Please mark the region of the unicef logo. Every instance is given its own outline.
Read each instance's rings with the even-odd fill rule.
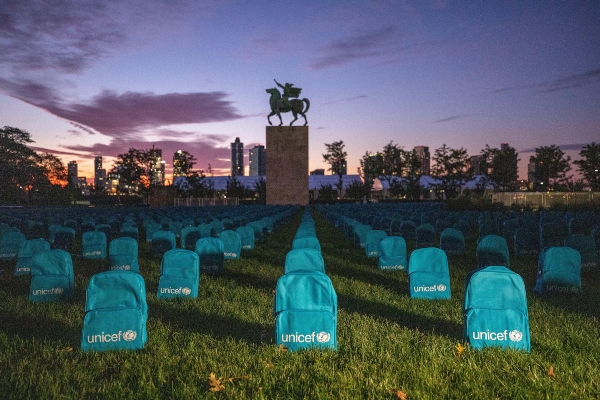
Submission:
[[[323,331],[323,332],[318,333],[316,337],[318,342],[323,343],[329,342],[330,338],[330,334],[326,332]]]
[[[523,336],[522,332],[521,332],[517,330],[514,330],[509,333],[509,337],[511,341],[516,342],[517,342],[521,341]]]
[[[186,287],[184,288],[182,288],[182,294],[186,295],[190,295],[191,293],[191,289]]]
[[[126,341],[132,341],[136,339],[137,335],[137,333],[136,332],[132,330],[129,330],[123,333],[123,339]]]
[[[54,288],[55,293],[58,294],[62,294],[64,290],[62,287],[56,287],[58,288]]]
[[[446,291],[446,286],[444,284],[440,284],[438,285],[437,286],[437,291],[441,292]]]

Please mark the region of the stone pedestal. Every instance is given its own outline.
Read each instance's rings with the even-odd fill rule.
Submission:
[[[308,126],[266,126],[266,204],[290,204],[307,205],[309,201],[308,178]]]

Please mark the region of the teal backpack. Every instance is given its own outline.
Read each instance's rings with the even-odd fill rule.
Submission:
[[[109,270],[120,270],[138,272],[140,272],[138,258],[138,242],[134,239],[130,237],[120,237],[111,241],[109,245]]]
[[[199,280],[199,257],[194,251],[182,249],[173,249],[164,253],[161,264],[157,298],[172,298],[176,297],[187,298],[197,298],[198,294]]]
[[[477,245],[476,253],[478,264],[478,268],[482,268],[488,266],[504,266],[510,269],[510,262],[508,245],[506,239],[501,236],[493,234],[489,234],[480,239]]]
[[[416,238],[416,244],[417,248],[434,247],[436,243],[436,232],[435,228],[432,224],[428,223],[422,223],[421,225],[417,226],[415,230]]]
[[[436,247],[427,247],[414,250],[411,254],[408,265],[409,285],[410,297],[413,298],[434,300],[437,299],[451,299],[451,293],[449,269],[447,255],[443,250]]]
[[[224,230],[220,233],[219,238],[223,241],[224,249],[224,259],[239,259],[241,254],[242,245],[241,238],[239,234],[233,230]]]
[[[383,230],[376,230],[372,229],[366,233],[365,244],[365,250],[367,258],[378,258],[379,243],[383,239],[387,237],[387,233]]]
[[[599,255],[593,235],[577,234],[571,234],[565,238],[564,245],[572,248],[578,251],[581,256],[581,268],[586,269],[593,268],[595,269],[599,263]]]
[[[169,230],[160,230],[153,233],[151,242],[152,254],[156,257],[162,257],[165,252],[172,249],[176,249],[176,236],[174,232]]]
[[[360,247],[365,248],[366,246],[366,242],[367,232],[373,229],[372,228],[372,227],[368,225],[362,224],[358,224],[354,226],[354,237],[355,243],[359,245]]]
[[[253,250],[255,245],[255,240],[254,231],[251,227],[247,226],[240,226],[235,230],[240,236],[243,250]]]
[[[25,275],[29,276],[33,257],[38,253],[45,251],[50,250],[50,243],[44,239],[40,238],[38,239],[32,239],[26,240],[20,248],[18,255],[17,262],[14,269],[14,276],[20,276]]]
[[[545,248],[540,254],[538,260],[538,272],[534,291],[540,294],[549,292],[560,293],[581,293],[581,256],[578,251],[570,247],[557,246]]]
[[[203,237],[196,242],[195,251],[198,254],[200,262],[200,269],[202,274],[213,275],[221,275],[224,269],[224,243],[220,238],[212,237]]]
[[[74,273],[72,259],[70,253],[59,249],[53,249],[44,251],[36,254],[32,259],[31,270],[31,278],[29,300],[33,302],[46,302],[55,301],[72,298],[74,290]]]
[[[143,277],[136,272],[117,270],[95,274],[91,278],[86,291],[85,315],[83,326],[81,347],[83,351],[100,351],[125,349],[129,350],[142,349],[147,340],[146,322],[148,314],[145,284]]]
[[[17,228],[10,228],[0,233],[0,260],[17,260],[21,246],[25,243],[26,239],[25,235]]]
[[[308,236],[300,237],[296,236],[292,243],[292,249],[296,249],[309,248],[315,249],[321,252],[321,248],[319,240],[314,236]]]
[[[448,254],[455,254],[457,255],[464,254],[465,250],[465,238],[463,232],[455,228],[445,228],[440,234],[439,247],[443,250]]]
[[[276,288],[274,311],[276,317],[275,328],[276,344],[285,346],[291,351],[307,348],[324,348],[337,349],[337,296],[330,279],[327,275],[321,272],[300,270],[288,273],[279,278]]]
[[[530,351],[530,334],[527,303],[524,281],[520,275],[503,266],[489,266],[473,271],[467,276],[464,302],[463,306],[464,316],[464,336],[473,348],[480,349],[487,347],[498,347]]]
[[[102,259],[106,258],[107,254],[107,238],[106,234],[102,231],[98,230],[99,231],[87,231],[82,234],[82,257],[85,259]]]
[[[302,270],[316,271],[324,273],[325,271],[325,267],[324,260],[320,251],[313,248],[299,248],[290,250],[286,255],[284,270],[286,274],[293,271]]]
[[[195,248],[196,241],[201,238],[200,231],[194,226],[187,226],[182,229],[180,236],[180,248],[193,251]]]
[[[406,270],[407,266],[407,248],[405,239],[400,236],[388,236],[379,241],[378,256],[378,269],[385,270]]]

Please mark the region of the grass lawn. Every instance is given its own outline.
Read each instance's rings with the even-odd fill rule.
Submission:
[[[273,291],[300,220],[300,213],[256,244],[255,250],[243,252],[240,260],[226,260],[226,272],[220,277],[201,276],[198,299],[160,300],[156,297],[160,260],[152,258],[149,246],[140,240],[140,264],[148,292],[148,342],[143,350],[97,353],[80,351],[86,286],[92,275],[106,269],[106,260],[85,260],[73,255],[75,271],[75,298],[70,302],[36,304],[28,302],[29,278],[12,276],[14,262],[0,263],[0,398],[51,398],[164,399],[168,398],[363,399],[431,399],[600,399],[600,271],[583,271],[583,295],[539,296],[532,294],[538,257],[517,258],[511,255],[511,268],[523,277],[527,286],[531,337],[531,352],[462,349],[464,278],[475,266],[475,237],[470,238],[465,256],[450,256],[452,300],[440,301],[410,300],[406,271],[377,271],[377,259],[367,258],[364,252],[318,214],[313,214],[327,270],[338,296],[338,350],[288,352],[274,345]],[[221,386],[220,391],[211,391],[211,373]]]

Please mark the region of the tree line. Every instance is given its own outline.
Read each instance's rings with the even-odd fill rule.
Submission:
[[[519,189],[518,172],[518,154],[514,148],[506,144],[497,149],[487,145],[477,157],[476,166],[464,148],[453,148],[444,144],[435,150],[431,158],[431,176],[439,182],[435,186],[437,193],[443,193],[444,198],[454,198],[461,194],[463,185],[473,179],[476,168],[481,173],[476,188],[482,191],[490,184],[497,191],[514,191]],[[600,191],[600,143],[593,142],[582,147],[579,153],[580,159],[572,161],[557,145],[537,147],[528,162],[534,166],[532,187],[528,190],[539,191],[581,191],[587,188],[593,191]],[[382,150],[374,153],[367,151],[360,160],[360,165],[357,170],[362,179],[362,183],[355,182],[346,189],[346,197],[353,199],[368,198],[376,178],[388,181],[391,196],[400,198],[417,199],[424,193],[420,184],[422,160],[414,149],[409,151],[391,141]],[[324,162],[330,165],[329,171],[338,175],[337,192],[342,193],[342,172],[338,166],[346,164],[347,154],[343,140],[325,144],[326,152],[322,154]],[[573,179],[571,163],[576,165],[581,178]],[[324,188],[326,193],[331,188]]]
[[[69,204],[72,200],[82,199],[81,189],[73,182],[69,178],[67,169],[60,159],[49,153],[39,153],[28,147],[33,141],[29,132],[18,128],[6,126],[0,129],[0,204],[21,205],[38,205]],[[152,178],[153,170],[157,166],[150,150],[131,148],[126,152],[117,156],[114,164],[109,173],[117,179],[116,195],[138,195],[145,198],[156,183]],[[187,151],[182,151],[179,156],[177,193],[180,197],[216,197],[216,191],[211,180],[205,178],[212,175],[210,163],[206,171],[195,168],[197,161],[195,157]],[[227,179],[226,196],[244,199],[251,198],[259,202],[264,202],[266,197],[266,182],[260,179],[251,190],[247,188],[233,175]],[[106,194],[104,187],[92,187],[92,195],[98,198]]]
[[[28,146],[34,142],[27,130],[6,126],[0,129],[0,204],[37,204],[41,205],[66,204],[81,196],[81,190],[69,179],[67,169],[59,158],[49,153],[38,153]],[[358,170],[363,182],[355,182],[345,189],[346,197],[350,199],[368,198],[376,178],[389,181],[391,195],[415,200],[420,198],[424,190],[420,184],[422,162],[415,150],[408,150],[390,141],[382,150],[372,153],[368,151],[362,156]],[[535,166],[532,190],[579,191],[589,188],[594,191],[600,191],[600,144],[593,142],[582,147],[579,153],[580,159],[573,161],[556,145],[538,147],[528,161]],[[463,185],[473,178],[474,166],[464,148],[451,148],[445,144],[434,151],[431,161],[431,176],[440,181],[435,190],[444,193],[444,197],[451,198],[458,196]],[[110,172],[118,178],[117,193],[125,195],[134,194],[146,196],[153,185],[151,177],[154,160],[150,151],[131,148],[127,153],[119,154]],[[486,145],[479,155],[479,168],[483,176],[479,181],[481,188],[492,184],[495,191],[511,191],[517,189],[519,155],[513,147],[506,145],[496,149]],[[177,186],[178,196],[211,197],[217,195],[211,180],[205,178],[212,175],[210,163],[207,170],[196,169],[197,160],[193,155],[183,150],[178,167],[179,182]],[[338,175],[337,193],[342,193],[342,165],[346,165],[347,154],[343,140],[327,144],[323,159],[330,166],[329,170]],[[253,198],[264,202],[266,195],[266,182],[260,179],[252,189],[245,188],[235,176],[230,176],[227,183],[227,197]],[[326,187],[320,190],[320,196],[335,197],[335,189]],[[576,180],[570,175],[573,163],[583,178]],[[96,194],[102,190],[97,187]]]

